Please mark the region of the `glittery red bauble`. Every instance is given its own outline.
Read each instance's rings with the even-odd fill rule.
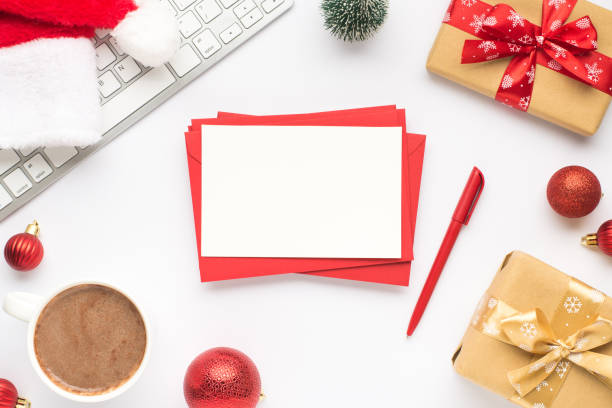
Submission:
[[[44,250],[41,242],[38,237],[32,234],[23,232],[10,238],[5,247],[4,252],[5,259],[11,267],[19,271],[28,271],[33,269],[39,265],[42,260],[44,254]]]
[[[196,357],[187,370],[184,381],[184,395],[189,408],[254,408],[259,400],[261,392],[261,382],[258,370],[252,360],[245,354],[237,350],[230,348],[221,347],[208,350]]]
[[[612,256],[612,220],[609,220],[601,225],[597,233],[597,245],[602,251],[608,255]]]
[[[13,384],[7,380],[3,379],[0,379],[0,408],[14,408],[17,404],[18,399],[18,395],[17,390]]]
[[[601,186],[598,179],[592,172],[585,168],[580,166],[568,166],[557,171],[551,178],[548,184],[547,191],[547,198],[552,208],[561,215],[570,218],[577,218],[585,216],[593,211],[598,205],[602,195]]]

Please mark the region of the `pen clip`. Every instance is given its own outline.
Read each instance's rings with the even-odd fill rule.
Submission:
[[[474,167],[471,173],[457,207],[453,216],[453,220],[467,226],[473,213],[476,205],[479,199],[485,184],[484,177],[481,171],[476,167]]]

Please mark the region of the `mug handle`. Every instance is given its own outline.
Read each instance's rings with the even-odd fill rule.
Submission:
[[[5,312],[14,317],[25,322],[30,322],[35,317],[35,313],[43,302],[43,298],[37,295],[23,292],[11,292],[4,298],[3,308]]]

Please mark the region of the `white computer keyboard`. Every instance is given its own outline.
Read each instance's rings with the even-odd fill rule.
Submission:
[[[0,150],[0,220],[4,219],[65,174],[86,157],[106,144],[251,37],[293,5],[293,0],[160,0],[176,16],[181,34],[181,47],[169,63],[157,68],[145,67],[123,52],[107,31],[99,30],[93,40],[96,48],[99,90],[103,116],[103,140],[96,145],[85,147],[63,147],[14,150],[8,149]]]

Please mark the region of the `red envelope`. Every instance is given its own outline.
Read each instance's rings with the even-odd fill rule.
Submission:
[[[410,266],[409,262],[412,258],[412,239],[417,207],[425,137],[407,134],[404,138],[404,154],[411,158],[405,162],[403,182],[404,186],[402,200],[407,203],[403,217],[402,243],[403,247],[401,260],[379,259],[375,260],[353,259],[298,259],[276,258],[228,258],[200,257],[200,268],[202,281],[210,281],[295,272],[312,272],[318,275],[402,285],[408,285]],[[313,114],[270,117],[252,117],[230,114],[219,114],[219,119],[194,120],[186,137],[198,250],[200,253],[201,233],[200,229],[201,207],[201,134],[199,130],[202,124],[215,124],[238,125],[244,124],[325,125],[358,126],[397,126],[404,124],[404,114],[396,111],[394,107],[380,107],[376,108]]]

